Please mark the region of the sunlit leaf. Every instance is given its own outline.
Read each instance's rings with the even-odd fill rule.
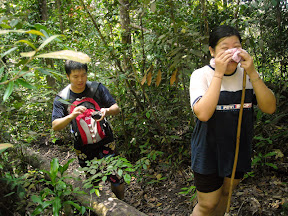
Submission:
[[[64,35],[54,35],[52,36],[47,39],[39,46],[38,50],[42,50],[45,46],[58,37],[62,36]]]
[[[145,85],[144,84],[146,81],[146,73],[142,79],[141,84],[141,85]]]
[[[160,68],[157,74],[156,83],[157,88],[159,86],[162,78],[161,75],[161,71]]]
[[[148,86],[150,86],[152,81],[152,72],[150,71],[147,76],[147,82]]]
[[[30,41],[24,40],[20,40],[15,43],[26,43],[27,44],[35,50],[36,50],[36,48]]]
[[[16,80],[18,81],[17,82],[24,87],[30,89],[35,89],[36,87],[26,82],[24,79],[20,78]]]
[[[36,53],[36,51],[33,51],[29,52],[21,53],[19,54],[23,57],[31,57],[35,55]]]
[[[7,143],[0,143],[0,150],[6,149],[14,146],[12,145],[14,144]]]
[[[88,55],[81,52],[78,52],[70,50],[63,50],[59,51],[50,53],[41,54],[36,56],[38,58],[47,58],[62,59],[71,60],[79,62],[84,64],[90,62],[91,60],[89,56]]]
[[[3,102],[5,102],[11,94],[13,90],[14,84],[14,82],[12,81],[10,82],[9,82],[8,86],[4,94],[3,98]]]
[[[170,85],[172,86],[176,80],[177,79],[177,75],[178,69],[176,69],[172,74],[170,81]]]
[[[0,30],[0,34],[14,33],[26,33],[26,31],[24,30]]]
[[[42,32],[35,30],[30,30],[25,33],[27,33],[41,36],[45,36],[44,35]]]

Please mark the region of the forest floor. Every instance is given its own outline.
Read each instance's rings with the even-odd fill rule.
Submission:
[[[169,170],[169,166],[165,166],[159,162],[158,166],[151,166],[149,171],[152,176],[159,174],[168,179],[152,184],[143,183],[146,181],[138,182],[136,178],[132,178],[130,185],[126,185],[125,202],[142,212],[150,216],[186,216],[190,215],[197,200],[190,201],[191,196],[180,194],[181,188],[190,187],[193,183],[192,174],[189,167],[180,167],[177,171],[173,170]],[[250,216],[271,216],[288,215],[288,164],[288,157],[274,158],[274,164],[278,165],[278,170],[265,166],[254,168],[254,177],[249,177],[243,180],[233,194],[231,204],[231,210],[229,215]],[[62,165],[72,158],[76,157],[73,151],[66,146],[47,144],[41,144],[33,147],[35,151],[37,147],[39,152],[49,159],[57,157]],[[103,183],[102,189],[113,196],[108,183]],[[76,159],[70,166],[68,172],[78,168],[78,162]],[[173,172],[174,177],[171,177],[171,172]]]

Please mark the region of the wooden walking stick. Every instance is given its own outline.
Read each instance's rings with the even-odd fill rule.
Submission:
[[[246,72],[244,69],[243,78],[243,82],[242,87],[243,85],[241,99],[241,104],[239,114],[237,132],[236,147],[235,152],[233,168],[231,177],[231,181],[229,191],[228,200],[226,210],[227,214],[230,211],[231,197],[232,196],[233,184],[235,176],[236,169],[238,160],[239,147],[240,141],[241,128],[243,111],[244,102],[245,98],[246,80]]]

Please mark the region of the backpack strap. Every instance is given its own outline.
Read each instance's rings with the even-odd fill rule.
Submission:
[[[89,89],[89,93],[88,93],[87,97],[89,97],[93,98],[96,93],[96,98],[100,98],[99,97],[97,89],[98,91],[98,85],[99,87],[100,83],[95,81],[91,82],[92,81],[87,81],[86,83]]]
[[[96,98],[99,98],[98,91],[97,92],[98,88],[98,87],[100,83],[95,81],[91,82],[92,81],[87,81],[86,83],[88,87],[89,91],[87,95],[87,97],[89,97],[93,98],[96,93]],[[62,90],[58,93],[58,96],[65,100],[70,99],[71,99],[70,96],[70,90],[71,92],[70,88],[71,84],[68,85]]]
[[[58,93],[58,96],[65,100],[69,99],[70,95],[70,88],[71,84],[68,85],[62,90]]]

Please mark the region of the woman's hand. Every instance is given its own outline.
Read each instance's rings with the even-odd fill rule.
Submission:
[[[259,76],[255,68],[253,60],[251,56],[246,51],[242,50],[241,51],[239,54],[239,55],[242,59],[240,63],[242,68],[247,72],[247,75],[251,78],[249,79],[254,79],[258,77],[259,77]]]
[[[220,77],[222,78],[224,75],[227,69],[227,66],[228,64],[232,59],[233,54],[229,51],[223,51],[225,50],[218,52],[215,58],[215,76]]]

